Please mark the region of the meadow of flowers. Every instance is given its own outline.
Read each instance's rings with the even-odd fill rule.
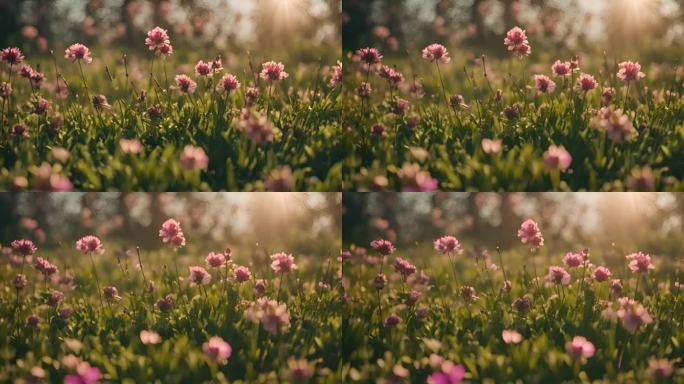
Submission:
[[[341,64],[314,59],[306,65],[294,57],[254,57],[248,52],[231,52],[229,61],[216,52],[202,58],[188,50],[173,51],[173,38],[166,30],[156,27],[148,32],[145,40],[136,43],[149,49],[146,57],[130,56],[105,46],[89,47],[79,42],[51,55],[25,56],[19,48],[9,47],[1,50],[2,76],[0,80],[1,128],[0,188],[7,190],[138,190],[153,191],[188,190],[338,190],[341,183],[342,133],[337,102],[341,80]]]
[[[397,247],[390,240],[378,239],[367,245],[348,244],[348,250],[342,252],[345,286],[342,335],[342,351],[346,359],[343,371],[346,382],[426,382],[434,384],[469,382],[514,382],[537,383],[584,382],[681,382],[684,334],[682,330],[682,285],[680,268],[671,260],[649,255],[646,249],[623,252],[617,265],[606,265],[604,256],[620,247],[609,246],[596,252],[588,249],[570,250],[563,255],[547,254],[544,250],[553,239],[545,239],[542,228],[531,218],[521,224],[517,232],[521,245],[508,249],[478,249],[449,235],[435,239],[432,247],[421,246]]]
[[[193,244],[187,243],[181,223],[170,217],[159,229],[159,243],[165,247],[160,251],[146,251],[133,244],[115,243],[90,235],[51,249],[42,249],[29,239],[18,239],[3,247],[2,288],[0,295],[0,334],[3,339],[0,382],[56,382],[88,384],[100,382],[216,382],[251,383],[338,382],[340,317],[337,283],[340,270],[337,261],[321,257],[313,262],[287,252],[273,252],[266,263],[247,263],[251,249],[225,250],[201,255],[195,253]]]
[[[429,44],[420,51],[407,50],[405,55],[385,58],[379,49],[368,47],[346,53],[343,125],[350,128],[348,144],[353,149],[347,158],[343,189],[348,190],[386,190],[425,191],[438,190],[677,190],[684,190],[684,96],[684,67],[679,63],[639,63],[639,57],[614,57],[599,53],[580,57],[570,52],[545,52],[530,57],[535,45],[521,27],[514,27],[501,37],[501,51],[511,57],[493,59],[437,44]]]

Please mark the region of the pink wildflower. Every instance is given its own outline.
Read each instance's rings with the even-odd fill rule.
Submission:
[[[198,76],[210,76],[213,74],[212,67],[211,63],[203,62],[205,61],[199,60],[195,67],[195,71]]]
[[[626,61],[619,64],[619,70],[616,76],[623,81],[628,82],[635,81],[645,77],[645,73],[641,72],[641,67],[639,63],[630,61]]]
[[[531,219],[526,219],[521,225],[516,235],[521,239],[522,244],[526,244],[533,249],[535,249],[544,245],[544,240],[540,231],[538,225],[535,221]]]
[[[170,45],[170,41],[169,36],[166,30],[159,27],[156,27],[151,30],[147,32],[147,36],[145,40],[145,45],[147,45],[150,50],[157,52],[164,46]]]
[[[502,141],[499,139],[489,139],[486,138],[482,139],[481,144],[483,151],[488,154],[497,154],[501,152],[502,148]]]
[[[196,91],[197,83],[185,74],[176,75],[174,79],[176,84],[176,88],[179,92],[187,94],[192,94]]]
[[[297,269],[298,267],[294,262],[294,257],[290,254],[282,252],[271,255],[270,258],[273,260],[271,264],[271,268],[277,273],[288,273]]]
[[[599,266],[593,271],[592,276],[597,282],[601,282],[605,281],[609,279],[611,275],[611,273],[609,269],[603,266]]]
[[[596,88],[598,84],[596,80],[595,80],[593,76],[585,73],[582,73],[579,77],[577,81],[577,87],[580,91],[587,92],[592,90]]]
[[[357,50],[356,54],[362,62],[368,65],[371,65],[379,63],[383,57],[381,53],[375,48],[366,47],[361,49]]]
[[[232,348],[225,340],[218,336],[214,336],[209,339],[209,341],[204,343],[202,348],[205,355],[208,360],[222,365],[227,363],[227,359],[228,360],[232,353]]]
[[[386,256],[392,254],[396,250],[393,244],[389,240],[381,239],[376,240],[372,240],[370,244],[372,248],[382,256]]]
[[[458,384],[462,382],[464,378],[465,374],[465,369],[463,365],[456,365],[450,361],[445,361],[440,364],[441,366],[440,371],[434,373],[429,376],[427,380],[427,384]]]
[[[374,288],[377,290],[382,290],[385,286],[387,283],[387,278],[384,274],[380,273],[378,273],[373,279],[372,283]]]
[[[557,76],[565,76],[570,75],[572,70],[571,67],[571,63],[567,61],[565,62],[561,62],[560,60],[556,60],[552,66],[552,69],[553,73]]]
[[[82,60],[88,64],[92,63],[92,59],[90,55],[90,51],[88,47],[80,43],[76,43],[68,47],[65,52],[65,57],[73,62]]]
[[[86,254],[100,255],[104,253],[103,245],[100,239],[95,236],[89,235],[83,237],[76,242],[76,249]]]
[[[252,275],[248,267],[242,266],[236,266],[234,270],[234,279],[238,282],[243,282],[247,281],[251,279]]]
[[[122,298],[119,295],[118,290],[115,286],[109,286],[104,288],[104,296],[107,301],[118,301]]]
[[[546,166],[549,171],[554,171],[560,169],[562,172],[568,169],[572,162],[572,157],[568,151],[562,145],[560,146],[551,145],[547,151],[543,155],[543,159]]]
[[[626,256],[629,261],[629,266],[630,270],[634,273],[647,273],[651,270],[655,268],[652,264],[650,255],[641,252],[637,252]]]
[[[161,342],[161,338],[159,334],[156,332],[148,330],[142,330],[139,335],[141,342],[146,345],[151,345],[158,344]]]
[[[230,74],[225,74],[220,80],[217,86],[217,90],[223,92],[227,94],[231,94],[235,91],[240,87],[240,83],[234,75]]]
[[[0,50],[0,60],[1,60],[10,65],[21,64],[24,60],[24,56],[19,48],[14,47],[11,47]]]
[[[595,352],[595,348],[593,344],[584,337],[580,336],[575,336],[572,341],[568,341],[565,346],[566,352],[572,359],[577,360],[584,361],[588,358],[591,358]]]
[[[546,279],[547,281],[555,284],[559,284],[566,285],[570,283],[571,276],[564,268],[557,266],[549,266],[549,272]]]
[[[502,338],[505,343],[508,344],[517,344],[521,342],[522,340],[522,335],[516,331],[514,330],[503,330],[502,334]]]
[[[581,266],[585,261],[583,255],[578,253],[569,252],[567,252],[563,259],[563,263],[568,267],[573,268]]]
[[[289,325],[289,315],[286,304],[282,303],[282,304],[264,297],[256,300],[245,312],[245,317],[249,320],[256,323],[261,322],[263,328],[270,333],[274,334],[281,330],[286,329]]]
[[[423,58],[432,62],[438,61],[444,64],[450,63],[451,59],[447,50],[443,45],[434,43],[436,44],[431,44],[426,47],[422,50],[422,56]]]
[[[163,223],[161,228],[159,232],[159,236],[163,238],[163,243],[169,244],[172,248],[176,249],[181,247],[185,245],[185,240],[184,235],[180,226],[179,222],[173,219],[168,219]]]
[[[193,170],[197,169],[202,170],[206,170],[208,166],[208,162],[209,160],[203,148],[199,147],[195,147],[191,145],[186,145],[180,157],[180,161],[182,166],[187,170]]]
[[[539,74],[534,75],[535,86],[539,94],[549,94],[554,92],[556,85],[548,76]]]
[[[262,70],[259,76],[264,80],[272,82],[277,82],[282,80],[288,77],[290,75],[284,71],[284,66],[281,62],[270,61],[262,64]]]
[[[203,267],[195,266],[190,266],[189,268],[190,274],[189,279],[193,284],[198,285],[204,285],[208,284],[211,280],[211,276]]]
[[[23,239],[18,239],[20,240],[15,240],[11,242],[11,246],[15,251],[24,256],[33,255],[37,250],[37,248],[31,240]]]
[[[211,252],[206,256],[205,261],[210,267],[218,268],[224,266],[226,262],[226,259],[223,253],[217,253]]]
[[[392,313],[385,318],[384,322],[384,326],[388,328],[398,326],[401,322],[401,318],[395,314],[393,313]]]
[[[394,264],[395,270],[401,274],[405,278],[415,273],[417,268],[407,260],[400,257],[396,257]]]
[[[444,236],[439,238],[434,241],[434,249],[443,254],[453,253],[456,254],[461,254],[463,251],[461,247],[460,243],[455,237],[451,236]]]

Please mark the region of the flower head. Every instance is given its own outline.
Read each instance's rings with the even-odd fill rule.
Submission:
[[[396,257],[394,264],[395,270],[405,277],[405,278],[415,273],[417,269],[414,265],[407,260],[400,257]]]
[[[299,381],[306,381],[310,379],[313,375],[311,365],[306,359],[294,359],[292,358],[288,360],[288,375],[292,380]]]
[[[198,76],[212,76],[213,72],[211,63],[205,62],[203,60],[199,60],[195,67],[195,71]]]
[[[554,92],[556,85],[548,76],[541,74],[536,74],[533,76],[535,83],[535,87],[539,94],[549,94]]]
[[[427,170],[421,170],[420,164],[406,162],[397,172],[397,176],[401,179],[401,188],[403,192],[428,192],[436,190],[438,187],[438,182]]]
[[[517,344],[521,342],[522,340],[522,335],[518,332],[514,330],[503,330],[502,334],[502,338],[505,343],[508,344]]]
[[[556,60],[552,66],[552,72],[557,76],[566,76],[570,75],[572,70],[570,61],[562,62],[560,60]]]
[[[620,109],[615,109],[611,106],[607,107],[602,107],[591,121],[592,126],[597,130],[606,132],[606,134],[613,142],[618,143],[629,142],[637,135],[637,131],[633,126],[629,116]]]
[[[549,266],[549,272],[546,279],[547,281],[555,284],[559,284],[566,285],[570,283],[571,276],[564,268],[557,266]]]
[[[281,62],[270,61],[262,64],[262,70],[259,76],[264,80],[272,82],[277,82],[282,80],[288,77],[290,75],[284,71],[284,66]]]
[[[481,142],[481,145],[484,152],[488,154],[497,154],[501,152],[502,148],[502,141],[499,139],[491,139],[483,138]]]
[[[139,336],[142,343],[146,345],[153,344],[151,345],[158,344],[161,342],[161,338],[159,334],[157,332],[149,330],[142,330]]]
[[[391,241],[383,239],[379,239],[373,240],[370,244],[372,248],[382,256],[387,256],[393,253],[396,249]]]
[[[672,362],[666,359],[649,359],[649,366],[646,372],[649,377],[656,380],[665,380],[671,377],[674,370]]]
[[[584,256],[581,253],[567,252],[563,259],[563,263],[568,267],[573,268],[578,267],[584,264],[585,260]]]
[[[245,317],[249,320],[256,323],[260,322],[265,330],[272,334],[276,334],[279,330],[283,330],[289,326],[289,314],[285,303],[279,303],[275,300],[271,300],[267,298],[263,297],[256,300],[245,312]]]
[[[623,81],[630,82],[638,80],[645,77],[645,74],[641,70],[641,66],[638,62],[626,61],[620,63],[618,72],[617,77]]]
[[[427,380],[428,384],[458,384],[462,382],[465,376],[465,369],[463,365],[456,365],[450,361],[445,361],[440,364],[441,366],[441,370],[430,375]]]
[[[373,279],[372,283],[374,288],[377,290],[381,290],[384,288],[388,281],[386,276],[382,273],[378,273]]]
[[[577,81],[577,86],[578,90],[585,92],[591,91],[592,90],[596,88],[598,84],[594,77],[591,75],[584,73],[582,73],[579,77]]]
[[[186,94],[192,94],[196,91],[197,83],[188,76],[184,74],[179,74],[181,75],[176,75],[174,79],[176,84],[176,89],[180,92]]]
[[[24,56],[19,48],[13,47],[8,47],[0,51],[0,59],[6,63],[11,65],[20,64],[24,61]]]
[[[595,352],[595,348],[593,344],[584,337],[580,336],[575,336],[572,341],[568,341],[565,346],[566,352],[572,359],[584,361],[588,358],[592,357]]]
[[[379,64],[383,57],[382,54],[375,48],[365,47],[367,48],[362,48],[356,51],[356,54],[362,62],[368,65]]]
[[[463,251],[461,247],[460,242],[453,236],[442,236],[434,241],[434,249],[443,254],[452,253],[457,254],[461,254]]]
[[[434,43],[436,44],[431,44],[426,47],[422,50],[422,57],[427,60],[431,62],[438,61],[445,64],[450,63],[451,59],[447,50],[443,45]]]
[[[460,295],[463,300],[467,302],[470,302],[478,299],[477,293],[475,287],[465,285],[461,287],[460,291]]]
[[[205,262],[211,267],[217,268],[221,267],[225,265],[226,261],[225,254],[221,253],[210,252],[205,258]]]
[[[238,282],[243,282],[248,281],[251,279],[252,275],[248,267],[242,266],[236,266],[233,271],[234,275],[234,279]]]
[[[343,75],[342,64],[339,60],[336,65],[332,67],[332,75],[329,82],[330,86],[334,87],[338,86],[342,83]]]
[[[208,284],[211,280],[211,276],[203,267],[197,266],[190,266],[189,268],[190,274],[189,279],[193,284],[198,285],[204,285]]]
[[[294,257],[290,254],[280,252],[270,256],[271,260],[273,260],[271,264],[271,268],[277,273],[288,273],[297,269],[298,267],[294,262]]]
[[[246,135],[249,138],[256,143],[265,143],[272,142],[274,138],[274,126],[268,119],[267,115],[264,113],[256,112],[245,108],[240,114],[238,122],[238,126]]]
[[[651,270],[655,268],[652,264],[650,255],[641,252],[638,252],[627,255],[626,257],[629,261],[629,266],[630,270],[634,273],[647,273]]]
[[[609,269],[603,266],[599,266],[593,271],[592,276],[597,282],[601,282],[606,281],[611,277],[611,273]]]
[[[33,255],[37,250],[37,248],[31,240],[23,239],[18,239],[20,240],[15,240],[11,242],[11,246],[13,250],[20,254],[24,256]]]
[[[34,265],[37,270],[47,277],[56,274],[58,270],[57,266],[53,264],[48,260],[41,257],[37,257],[34,261]]]
[[[193,170],[197,169],[202,170],[206,170],[208,166],[208,162],[209,160],[203,148],[199,147],[195,147],[191,145],[186,145],[180,157],[180,160],[182,167],[188,170]]]
[[[83,61],[88,64],[92,63],[92,59],[90,55],[90,51],[88,47],[80,43],[76,43],[68,47],[65,52],[65,57],[73,62],[84,60]]]
[[[145,40],[145,45],[147,45],[150,50],[157,52],[164,46],[170,46],[170,41],[169,36],[166,30],[159,27],[156,27],[151,30],[147,32],[147,36]]]
[[[163,239],[163,243],[168,244],[175,249],[179,248],[185,245],[185,239],[179,222],[173,219],[168,219],[163,223],[161,228],[159,232],[159,236]]]
[[[12,286],[16,289],[22,289],[26,286],[28,281],[26,275],[22,274],[17,274],[12,280]]]
[[[558,170],[564,171],[569,168],[572,162],[572,157],[568,151],[562,145],[560,146],[551,145],[547,151],[543,155],[543,159],[546,166],[549,171],[553,171]]]
[[[393,313],[392,313],[385,318],[384,322],[384,326],[388,328],[398,326],[401,322],[401,318],[395,314]]]
[[[42,320],[39,316],[35,314],[32,314],[28,316],[26,320],[26,326],[34,328],[38,326],[42,321]]]
[[[240,87],[240,83],[235,75],[229,74],[225,74],[219,81],[217,86],[217,90],[223,92],[227,94],[231,94],[235,91]]]
[[[521,239],[521,243],[529,245],[531,249],[535,249],[544,245],[544,240],[540,231],[538,225],[535,221],[531,219],[526,219],[521,225],[516,235]]]
[[[100,255],[104,253],[103,245],[101,241],[98,237],[92,235],[88,235],[83,237],[76,242],[76,249],[86,254]]]
[[[514,27],[508,31],[504,40],[504,44],[507,46],[508,50],[513,52],[520,56],[528,56],[531,52],[531,47],[527,38],[525,30],[524,30],[519,27]]]
[[[205,355],[208,360],[220,364],[226,364],[228,360],[232,353],[232,348],[225,340],[218,336],[214,336],[209,339],[209,341],[204,343],[202,348]]]
[[[107,301],[118,301],[122,298],[119,295],[118,290],[116,287],[112,286],[108,286],[104,288],[104,296]]]

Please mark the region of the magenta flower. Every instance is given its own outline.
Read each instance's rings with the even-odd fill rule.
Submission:
[[[271,264],[271,268],[277,273],[288,273],[297,269],[298,267],[294,262],[294,258],[291,254],[287,254],[282,252],[271,255],[270,258],[273,260]]]
[[[400,257],[396,257],[394,264],[395,270],[401,274],[405,278],[415,273],[417,268],[407,260]]]
[[[159,236],[163,239],[163,243],[168,244],[175,249],[179,248],[185,245],[185,239],[179,222],[173,219],[168,219],[163,223],[161,228],[159,232]]]
[[[444,236],[439,238],[434,241],[434,249],[440,253],[445,254],[449,253],[460,254],[463,252],[459,241],[455,237],[451,236]]]
[[[180,161],[182,166],[187,170],[193,170],[197,169],[202,170],[206,170],[208,166],[208,162],[209,160],[203,148],[199,147],[195,147],[191,145],[186,145],[180,157]]]
[[[256,279],[254,285],[253,292],[255,296],[259,297],[265,294],[267,287],[266,281],[262,279]]]
[[[79,61],[83,61],[88,64],[92,63],[92,59],[90,55],[90,51],[88,47],[80,43],[76,43],[68,47],[65,52],[65,57],[73,62]]]
[[[236,266],[234,270],[234,279],[239,283],[248,281],[251,279],[252,275],[248,267],[242,266]]]
[[[629,266],[630,270],[634,273],[647,273],[651,270],[655,268],[652,264],[650,255],[641,252],[637,252],[626,256],[629,261]]]
[[[465,374],[465,369],[463,365],[455,365],[450,361],[446,361],[441,364],[441,370],[432,374],[427,380],[428,384],[457,384],[461,383],[464,378]]]
[[[280,81],[288,77],[290,75],[284,71],[284,66],[281,62],[270,61],[262,64],[262,70],[260,76],[263,80],[268,81],[272,83]]]
[[[97,237],[92,235],[88,235],[83,237],[76,242],[76,249],[84,253],[85,254],[89,254],[100,255],[104,253],[104,249],[101,240]]]
[[[198,62],[195,67],[195,71],[198,76],[208,76],[206,77],[213,75],[212,67],[211,63],[205,62],[201,60]]]
[[[100,370],[96,367],[91,366],[86,362],[77,362],[76,369],[76,373],[65,376],[64,380],[64,384],[97,384],[101,378],[101,374]]]
[[[224,340],[221,337],[216,336],[209,338],[209,341],[203,344],[203,351],[207,359],[211,362],[217,363],[222,365],[227,363],[227,359],[228,360],[232,353],[232,347]]]
[[[502,333],[502,338],[505,344],[517,344],[521,342],[522,340],[522,335],[516,331],[514,330],[503,330]]]
[[[636,81],[640,79],[645,77],[645,73],[641,72],[641,67],[639,63],[630,61],[626,61],[619,64],[619,70],[616,76],[623,81],[628,82]]]
[[[225,265],[226,261],[225,255],[221,253],[217,253],[211,252],[206,256],[205,260],[207,264],[211,267],[217,268],[221,267]]]
[[[407,162],[403,164],[402,168],[397,171],[397,176],[400,178],[403,192],[428,192],[437,190],[438,186],[438,181],[434,178],[433,178],[429,172],[421,169],[419,164]]]
[[[119,295],[118,290],[116,287],[112,286],[106,286],[103,291],[105,299],[108,301],[113,302],[118,301],[122,298]]]
[[[47,303],[48,305],[53,307],[57,306],[62,299],[63,299],[64,295],[61,291],[55,290],[53,290],[49,295],[47,299]]]
[[[405,304],[409,306],[414,306],[422,296],[421,292],[416,290],[412,290],[407,297],[405,301]]]
[[[27,285],[28,281],[26,275],[22,274],[17,274],[12,280],[12,284],[14,288],[18,290],[23,288]]]
[[[190,266],[189,268],[190,274],[189,279],[193,285],[204,285],[208,284],[211,280],[211,276],[203,267],[195,266]]]
[[[142,343],[146,345],[151,345],[158,344],[161,342],[161,338],[159,334],[156,332],[148,330],[142,330],[139,336]]]
[[[58,270],[57,266],[49,262],[48,260],[41,257],[37,257],[34,261],[34,267],[46,277],[56,274]]]
[[[225,74],[219,81],[217,86],[217,90],[223,92],[227,94],[231,94],[235,91],[240,87],[240,83],[234,75],[230,74]]]
[[[531,219],[526,219],[521,225],[516,235],[521,239],[522,244],[527,244],[531,249],[535,249],[544,245],[544,240],[540,231],[538,225],[535,221]]]
[[[373,279],[372,283],[374,288],[377,290],[382,290],[386,285],[388,281],[386,276],[382,273],[378,273]]]
[[[177,86],[175,88],[180,92],[186,94],[192,94],[196,91],[197,83],[188,76],[184,74],[176,75],[174,79]]]
[[[378,64],[382,60],[383,56],[376,48],[365,47],[367,48],[362,48],[356,51],[356,54],[360,61],[368,65]]]
[[[0,51],[0,59],[6,63],[12,65],[21,64],[24,60],[24,56],[19,48],[13,47],[8,47]]]
[[[621,293],[623,288],[622,284],[620,279],[613,279],[611,282],[610,286],[610,290],[612,294],[617,295]]]
[[[549,171],[553,171],[558,170],[564,171],[569,168],[572,162],[572,157],[568,151],[562,145],[560,146],[551,145],[547,151],[543,155],[543,159],[546,166]]]
[[[591,75],[584,73],[582,73],[579,77],[577,83],[577,89],[581,91],[586,92],[590,91],[596,88],[598,84],[594,77]]]
[[[571,65],[571,63],[567,61],[563,62],[559,61],[561,60],[556,60],[552,66],[552,72],[557,76],[565,76],[570,75],[572,70]]]
[[[370,244],[372,248],[382,256],[387,256],[393,253],[396,249],[391,241],[383,239],[379,239],[373,240]]]
[[[512,51],[521,57],[529,55],[531,52],[531,47],[527,38],[525,30],[524,30],[519,27],[515,27],[508,31],[504,40],[504,44],[507,46],[509,51]]]
[[[20,240],[15,240],[11,242],[11,247],[17,252],[23,256],[34,255],[37,250],[37,248],[31,240],[23,239],[18,239]]]
[[[563,268],[558,266],[549,266],[549,272],[546,278],[547,281],[555,284],[559,284],[566,285],[570,283],[571,277],[569,273]]]
[[[333,72],[329,82],[330,86],[334,87],[339,86],[342,82],[343,71],[342,68],[342,63],[338,60],[336,65],[331,68]]]
[[[599,266],[593,271],[592,276],[597,282],[601,282],[606,281],[611,277],[611,273],[609,269],[603,266]]]
[[[283,330],[289,326],[289,316],[286,304],[281,304],[274,300],[270,300],[267,298],[263,297],[256,300],[245,312],[244,316],[249,320],[256,323],[261,322],[263,328],[271,334],[276,334],[279,330]]]
[[[533,76],[535,83],[535,87],[539,94],[549,94],[554,92],[556,85],[548,76],[544,75],[537,74]]]
[[[568,341],[565,346],[566,352],[572,359],[577,360],[584,362],[587,359],[592,357],[595,352],[595,348],[593,344],[584,337],[580,336],[575,336],[572,341]]]
[[[42,321],[42,320],[39,316],[35,314],[32,314],[28,316],[25,323],[27,327],[31,327],[34,328],[38,326]]]
[[[157,52],[164,46],[170,46],[170,41],[169,36],[166,30],[159,27],[156,27],[151,30],[147,32],[147,36],[145,40],[145,45],[147,45],[150,50]]]
[[[422,57],[427,60],[431,62],[439,61],[444,64],[450,63],[451,59],[447,50],[443,45],[434,43],[429,45],[422,50]]]
[[[563,263],[568,267],[573,268],[581,266],[585,261],[585,259],[583,255],[578,253],[569,252],[564,256],[563,261]]]
[[[401,322],[401,318],[395,314],[393,313],[392,313],[385,318],[384,322],[384,326],[388,328],[398,326]]]

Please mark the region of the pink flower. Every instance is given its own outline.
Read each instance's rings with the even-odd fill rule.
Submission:
[[[517,344],[521,342],[522,340],[522,335],[516,331],[514,330],[503,330],[502,334],[502,338],[505,343],[508,344]]]
[[[615,89],[610,87],[604,87],[602,92],[601,99],[601,106],[605,107],[609,105],[613,99],[615,95]]]
[[[272,142],[274,138],[274,133],[273,135],[274,128],[273,124],[269,121],[267,116],[263,113],[253,111],[246,108],[239,115],[238,126],[246,135],[249,138],[256,143],[263,143]]]
[[[187,170],[193,170],[197,169],[202,170],[206,170],[208,166],[208,162],[209,160],[204,150],[200,147],[195,147],[191,145],[186,145],[180,157],[180,161],[182,166]]]
[[[396,257],[394,264],[395,270],[404,276],[404,278],[408,277],[416,272],[416,267],[407,260],[400,257]]]
[[[174,79],[176,84],[176,88],[179,92],[187,94],[192,94],[196,91],[197,83],[185,74],[176,75]]]
[[[649,366],[646,372],[649,377],[658,380],[665,380],[671,377],[674,370],[672,362],[666,359],[649,359]]]
[[[24,256],[33,255],[37,250],[37,248],[31,240],[23,239],[18,239],[20,240],[15,240],[11,242],[11,246],[15,251]]]
[[[159,232],[159,236],[163,238],[163,243],[169,244],[172,248],[176,249],[181,247],[185,245],[185,240],[184,235],[180,226],[179,222],[173,219],[168,219],[163,223],[161,228]]]
[[[497,154],[501,152],[502,148],[502,141],[498,139],[489,139],[486,138],[482,139],[481,144],[483,151],[488,154]]]
[[[235,91],[240,87],[240,83],[234,75],[230,74],[225,74],[220,80],[217,86],[217,90],[224,92],[228,94],[232,94]]]
[[[651,259],[650,255],[641,252],[637,252],[626,256],[629,261],[629,266],[630,270],[634,273],[647,273],[651,270],[655,268],[651,263]]]
[[[387,283],[387,278],[384,274],[380,273],[378,273],[373,279],[372,283],[374,288],[377,290],[382,290],[385,286]]]
[[[101,374],[100,370],[96,367],[92,367],[89,363],[77,361],[75,367],[76,373],[70,374],[64,377],[64,384],[97,384],[101,378]]]
[[[104,253],[104,249],[101,240],[95,236],[89,235],[83,237],[76,242],[76,249],[86,254],[91,254],[100,255]]]
[[[521,239],[522,244],[526,244],[533,249],[543,246],[544,240],[540,231],[538,225],[535,221],[531,219],[526,219],[521,225],[516,235]]]
[[[438,181],[434,178],[433,178],[429,172],[421,169],[419,164],[405,162],[401,169],[398,170],[397,175],[401,180],[402,190],[404,192],[426,192],[435,191],[438,187]]]
[[[375,48],[365,47],[367,48],[362,48],[356,51],[356,54],[362,62],[368,65],[372,65],[375,64],[380,63],[383,57],[381,53]]]
[[[584,361],[589,358],[593,356],[595,352],[595,348],[593,344],[584,337],[580,336],[575,336],[572,341],[568,341],[565,346],[566,352],[572,359]]]
[[[548,76],[544,75],[536,74],[534,76],[535,86],[539,94],[549,94],[554,92],[556,85]]]
[[[625,297],[618,299],[618,302],[620,307],[617,313],[617,317],[621,319],[623,327],[631,334],[635,333],[642,325],[646,325],[654,322],[651,316],[642,304],[638,303],[634,300]]]
[[[572,157],[568,151],[562,145],[560,146],[551,145],[547,151],[543,155],[543,159],[546,166],[549,171],[554,171],[558,169],[565,171],[571,165],[572,161]]]
[[[526,34],[524,30],[518,27],[515,27],[508,31],[504,40],[504,44],[507,46],[509,51],[513,51],[520,56],[525,56],[531,54],[531,47],[527,38]]]
[[[388,328],[398,326],[401,322],[401,318],[395,314],[392,313],[385,318],[384,322],[384,326]]]
[[[273,82],[277,82],[282,80],[288,77],[288,73],[284,71],[284,66],[281,62],[270,61],[262,64],[262,70],[260,76],[263,80]]]
[[[434,249],[440,253],[445,254],[452,253],[457,254],[461,254],[463,251],[461,247],[460,243],[455,237],[451,236],[444,236],[435,240],[433,244],[434,245]]]
[[[336,65],[331,68],[333,72],[329,82],[330,86],[334,87],[339,86],[342,82],[343,78],[341,77],[343,76],[342,63],[338,60]]]
[[[92,63],[92,59],[90,55],[90,52],[88,47],[80,43],[76,43],[68,47],[65,52],[65,57],[73,62],[83,60],[84,62],[89,64]]]
[[[444,64],[448,64],[451,60],[448,53],[447,49],[443,45],[434,43],[436,44],[431,44],[426,47],[422,51],[422,56],[423,58],[432,62],[438,61]]]
[[[57,266],[49,262],[48,260],[41,257],[37,257],[34,261],[34,265],[36,269],[42,273],[45,277],[51,276],[58,272]]]
[[[119,141],[120,147],[123,153],[132,154],[134,155],[140,153],[142,146],[140,140],[136,138],[128,140],[129,139],[122,139]]]
[[[526,311],[530,308],[531,304],[531,299],[527,296],[523,296],[518,298],[514,301],[512,305],[517,311],[522,312]]]
[[[155,52],[160,55],[169,57],[170,56],[173,54],[173,46],[170,44],[165,44],[161,46]]]
[[[211,276],[203,267],[195,266],[190,266],[189,268],[190,274],[189,279],[193,284],[198,285],[204,285],[208,284],[211,280]]]
[[[563,259],[563,263],[568,267],[572,268],[582,266],[585,261],[585,259],[582,254],[575,253],[571,252],[566,253],[566,254]]]
[[[55,290],[53,290],[50,294],[47,299],[47,304],[54,307],[63,299],[64,295],[61,291]]]
[[[6,63],[10,65],[21,64],[24,60],[24,56],[19,48],[14,47],[11,47],[0,50],[0,59]]]
[[[634,168],[631,173],[627,181],[627,184],[631,190],[644,192],[645,191],[653,191],[655,187],[655,177],[652,169],[650,166],[646,166],[642,168]]]
[[[560,60],[556,60],[552,66],[552,70],[555,75],[558,76],[566,76],[570,74],[572,70],[571,67],[571,63],[567,61],[565,62],[561,62]]]
[[[122,298],[119,295],[118,290],[116,287],[112,286],[108,286],[104,288],[104,296],[107,301],[118,301]]]
[[[42,321],[42,320],[39,316],[35,314],[31,314],[31,315],[27,317],[26,322],[26,326],[31,327],[37,327]]]
[[[151,30],[147,32],[147,37],[145,40],[145,44],[150,48],[148,49],[157,52],[164,46],[170,46],[170,41],[169,36],[166,30],[159,27],[156,27]]]
[[[270,258],[273,260],[271,264],[271,268],[277,273],[288,273],[297,269],[298,267],[294,262],[294,258],[291,254],[287,254],[282,252],[271,255]]]
[[[570,283],[571,276],[564,268],[557,266],[549,266],[549,272],[546,279],[547,281],[555,284],[559,284],[566,285]]]
[[[222,365],[226,364],[228,360],[232,353],[232,348],[225,340],[218,336],[214,336],[209,339],[209,341],[203,344],[203,351],[206,357],[210,362],[214,362]]]
[[[139,336],[142,343],[146,345],[150,345],[158,344],[161,342],[161,338],[159,334],[156,332],[148,330],[142,330]]]
[[[609,279],[611,275],[611,273],[609,269],[603,266],[599,266],[593,271],[592,276],[597,282],[601,282],[605,281]]]
[[[5,98],[7,98],[12,95],[13,91],[11,84],[10,84],[6,82],[2,82],[1,84],[0,82],[0,97]]]
[[[244,315],[249,320],[256,323],[260,322],[265,330],[272,334],[289,327],[289,316],[286,304],[281,304],[274,300],[270,300],[267,298],[259,298],[246,310]]]
[[[174,300],[172,295],[171,294],[167,294],[167,295],[157,300],[156,305],[161,311],[165,312],[171,310],[173,306]]]
[[[606,132],[606,134],[613,142],[620,143],[631,141],[637,135],[637,131],[633,126],[629,116],[620,109],[615,109],[611,106],[601,108],[595,117],[591,121],[592,126],[597,130]]]
[[[26,286],[28,281],[26,275],[22,274],[17,274],[12,280],[12,284],[15,289],[22,289]]]
[[[579,77],[577,83],[577,87],[580,91],[587,92],[592,90],[596,88],[598,84],[594,77],[588,74],[582,73]]]
[[[312,376],[311,368],[309,362],[305,359],[288,359],[288,376],[293,380],[299,382],[305,382],[309,380]]]
[[[253,291],[256,297],[257,296],[258,297],[263,295],[266,291],[267,285],[265,280],[261,279],[256,279],[254,285]]]
[[[251,279],[252,275],[248,267],[242,266],[236,266],[234,270],[234,279],[238,282],[243,282],[247,281]]]
[[[645,73],[641,72],[641,67],[639,63],[630,61],[626,61],[619,64],[619,70],[616,76],[623,81],[628,82],[635,81],[645,77]]]
[[[464,378],[465,374],[465,369],[463,365],[456,365],[450,361],[446,361],[441,364],[441,370],[432,374],[427,380],[427,384],[458,384],[462,382]]]
[[[389,240],[381,239],[376,240],[372,240],[370,244],[372,248],[382,256],[386,256],[392,254],[396,250],[393,244]]]
[[[214,73],[212,71],[212,67],[211,63],[203,62],[205,61],[199,60],[195,67],[195,71],[198,76],[210,76]]]
[[[409,294],[406,299],[405,304],[409,306],[414,306],[418,301],[421,298],[422,294],[421,292],[416,290],[412,290]]]
[[[475,288],[471,286],[463,285],[460,290],[460,295],[463,300],[467,302],[470,302],[479,299]]]
[[[613,279],[611,282],[610,286],[610,290],[612,294],[617,295],[621,293],[623,288],[622,284],[620,279]]]
[[[224,266],[226,262],[226,259],[223,253],[217,253],[211,252],[206,256],[205,260],[207,264],[211,267],[215,267],[216,268]]]

